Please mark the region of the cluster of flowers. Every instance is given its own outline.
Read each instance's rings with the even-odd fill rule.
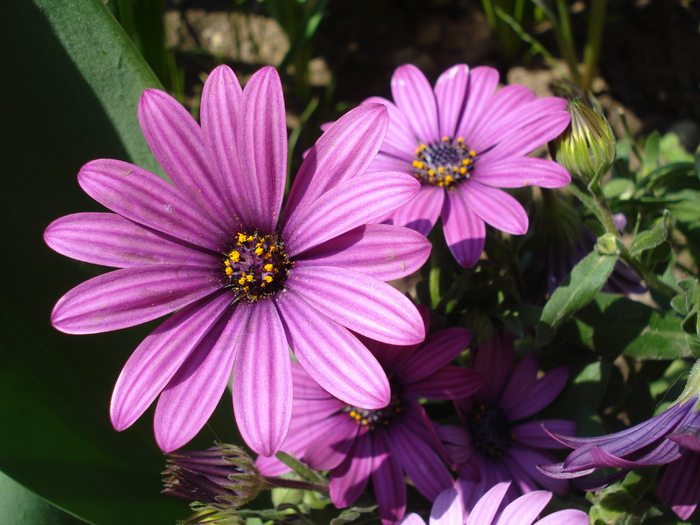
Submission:
[[[200,431],[230,383],[236,423],[247,445],[260,455],[257,466],[264,475],[278,475],[288,469],[272,456],[280,449],[293,454],[315,469],[329,471],[331,501],[340,508],[354,503],[371,480],[384,523],[396,523],[406,514],[406,477],[448,517],[435,523],[532,523],[552,495],[535,489],[541,486],[559,495],[567,490],[568,464],[546,476],[537,467],[557,462],[547,449],[581,445],[584,441],[560,437],[575,433],[571,421],[533,421],[529,418],[553,401],[565,386],[568,372],[560,368],[540,376],[534,355],[515,363],[512,340],[496,338],[471,352],[472,368],[450,365],[469,346],[471,335],[464,327],[430,332],[430,314],[387,283],[418,271],[430,255],[426,237],[441,217],[446,243],[460,266],[471,267],[482,257],[487,224],[509,234],[525,234],[529,221],[521,203],[500,188],[565,186],[570,180],[567,170],[553,161],[525,156],[562,133],[571,120],[563,98],[537,98],[530,89],[515,84],[497,90],[499,75],[493,68],[457,65],[442,74],[433,89],[417,67],[400,66],[392,78],[393,101],[373,97],[332,124],[306,154],[286,199],[287,138],[282,87],[275,69],[262,68],[242,88],[231,70],[224,65],[211,72],[202,94],[201,126],[171,96],[153,89],[142,94],[138,116],[147,142],[172,184],[137,166],[111,159],[94,160],[83,167],[77,177],[84,192],[115,213],[81,213],[57,219],[44,235],[49,247],[74,259],[119,269],[81,283],[61,298],[51,316],[55,328],[70,334],[100,333],[129,327],[172,314],[139,345],[118,376],[111,403],[111,421],[118,431],[131,426],[157,398],[154,421],[156,442],[166,453],[182,447]],[[442,427],[431,421],[420,399],[453,401],[462,424]],[[584,522],[578,510],[546,518],[542,523]],[[575,461],[575,472],[590,472],[590,468]],[[402,523],[418,523],[420,518],[407,516]],[[456,486],[450,468],[458,473]]]

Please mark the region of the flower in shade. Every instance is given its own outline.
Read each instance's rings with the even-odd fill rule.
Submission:
[[[558,495],[567,491],[567,482],[542,475],[536,465],[554,462],[555,456],[546,449],[564,447],[541,428],[543,424],[554,429],[574,431],[574,422],[562,420],[525,420],[551,403],[565,386],[569,374],[564,367],[554,369],[538,378],[538,364],[534,355],[528,354],[515,367],[513,343],[495,338],[475,351],[472,367],[483,376],[484,384],[473,396],[455,402],[458,414],[465,424],[458,426],[441,426],[437,430],[459,475],[458,487],[464,498],[465,507],[471,510],[479,498],[498,482],[513,481],[508,493],[509,500],[534,490],[540,485]]]
[[[394,72],[391,83],[394,102],[378,97],[369,98],[366,102],[386,104],[391,121],[380,151],[370,168],[376,170],[400,170],[410,174],[421,182],[421,190],[412,201],[387,214],[383,221],[410,227],[427,236],[441,215],[446,240],[454,257],[463,267],[471,267],[480,257],[485,243],[485,223],[510,234],[524,234],[528,227],[528,219],[524,209],[515,198],[498,188],[513,188],[536,185],[548,188],[560,187],[570,183],[570,176],[564,168],[555,162],[526,155],[556,137],[565,130],[570,120],[566,100],[556,97],[537,98],[533,91],[521,85],[509,85],[496,92],[499,79],[498,71],[489,67],[478,67],[471,70],[467,65],[459,64],[443,72],[433,89],[419,69],[412,65],[403,65]]]
[[[292,382],[289,348],[312,377],[341,400],[373,410],[390,402],[389,383],[380,365],[353,332],[393,344],[414,344],[424,339],[424,326],[416,309],[405,296],[384,282],[412,273],[428,258],[429,243],[412,230],[368,223],[415,196],[419,186],[413,178],[399,172],[366,173],[388,126],[387,110],[381,105],[364,106],[340,119],[308,152],[281,213],[287,166],[285,110],[280,79],[273,67],[260,69],[242,90],[232,70],[223,66],[213,70],[202,91],[202,127],[172,97],[158,90],[145,91],[139,105],[139,121],[149,146],[173,185],[137,166],[117,160],[95,160],[82,167],[77,179],[85,192],[115,213],[81,213],[60,218],[47,228],[44,239],[55,251],[82,261],[119,268],[80,284],[61,298],[52,312],[52,324],[64,333],[81,334],[105,332],[133,326],[175,312],[139,345],[119,375],[111,401],[111,420],[117,431],[129,427],[158,396],[154,424],[156,439],[162,449],[169,452],[185,444],[202,428],[222,396],[232,372],[234,410],[239,430],[251,449],[271,456],[284,441],[291,417]]]
[[[598,490],[623,478],[632,468],[653,465],[668,465],[659,483],[658,494],[661,499],[669,504],[674,512],[683,520],[688,519],[694,512],[700,500],[700,414],[697,395],[678,403],[656,416],[624,431],[593,438],[578,438],[552,433],[553,437],[574,450],[563,462],[539,466],[540,470],[550,476],[560,479],[570,479],[586,476],[604,468],[616,468],[620,470],[601,478],[582,480],[578,484],[586,490]]]
[[[430,525],[531,525],[536,521],[540,525],[588,525],[589,521],[586,513],[580,510],[568,509],[555,512],[540,520],[537,519],[552,497],[551,492],[540,490],[528,493],[519,497],[514,501],[506,505],[507,499],[503,500],[509,488],[510,482],[500,482],[490,489],[478,500],[470,512],[466,512],[462,507],[462,503],[457,490],[449,489],[442,492],[435,501],[430,516]],[[424,521],[415,514],[409,514],[401,521],[399,525],[425,525]]]
[[[443,452],[425,410],[418,402],[418,398],[449,400],[466,396],[474,392],[482,382],[474,370],[448,365],[467,346],[471,337],[467,329],[451,328],[430,334],[422,345],[399,347],[368,341],[369,346],[389,376],[391,385],[391,401],[387,407],[377,410],[365,410],[344,402],[326,392],[299,366],[293,365],[294,391],[294,404],[291,428],[282,450],[295,455],[317,470],[329,470],[330,496],[336,507],[349,506],[360,496],[371,477],[383,523],[394,523],[403,516],[406,506],[405,473],[422,494],[432,501],[443,490],[452,486],[453,480],[442,458]],[[274,458],[258,458],[258,467],[264,475],[279,475],[289,469]]]

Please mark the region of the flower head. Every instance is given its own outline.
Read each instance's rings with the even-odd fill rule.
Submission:
[[[298,173],[282,213],[287,157],[285,111],[280,78],[272,67],[259,70],[242,90],[233,72],[223,65],[212,72],[202,90],[202,127],[173,98],[158,90],[145,91],[139,105],[139,120],[147,142],[172,184],[134,165],[113,159],[94,160],[83,167],[77,178],[85,192],[115,213],[81,213],[60,218],[47,228],[44,239],[55,251],[82,261],[120,268],[82,283],[61,298],[52,312],[52,323],[58,330],[73,334],[106,332],[136,325],[173,313],[132,353],[116,383],[111,404],[111,420],[117,431],[129,427],[159,395],[154,422],[156,441],[167,452],[184,445],[202,428],[222,396],[232,372],[234,409],[239,430],[252,450],[271,456],[285,439],[291,415],[292,383],[289,348],[314,379],[340,399],[371,410],[385,406],[390,398],[389,383],[380,364],[351,331],[392,344],[415,344],[424,338],[424,327],[417,311],[407,298],[385,282],[414,272],[427,258],[430,244],[416,232],[370,222],[413,197],[419,188],[414,178],[396,172],[365,173],[383,138],[388,121],[385,107],[378,105],[360,107],[339,120],[310,150]]]
[[[570,479],[586,476],[606,467],[620,469],[614,473],[607,476],[583,481],[578,484],[586,490],[597,490],[623,478],[634,467],[668,464],[659,484],[658,494],[661,499],[667,502],[678,516],[685,520],[693,514],[700,499],[700,412],[698,408],[698,398],[695,394],[689,399],[683,399],[661,413],[648,420],[623,431],[593,438],[577,438],[552,433],[553,437],[574,450],[563,462],[539,466],[540,470],[550,476],[560,479]]]
[[[460,476],[458,482],[467,509],[473,508],[478,498],[500,481],[514,481],[507,498],[512,501],[517,495],[532,492],[539,485],[558,494],[565,492],[568,486],[561,480],[550,479],[537,470],[536,465],[553,461],[554,456],[545,449],[562,447],[541,428],[543,424],[561,429],[575,429],[572,421],[556,420],[520,421],[531,416],[551,403],[565,386],[568,374],[565,368],[557,368],[537,379],[538,365],[535,357],[529,353],[515,367],[513,343],[495,338],[476,351],[473,368],[484,377],[484,384],[475,394],[455,403],[463,425],[439,427],[438,432]]]
[[[524,234],[528,227],[528,219],[524,209],[513,197],[498,188],[512,188],[536,185],[549,188],[560,187],[570,182],[570,176],[563,167],[549,160],[526,157],[528,153],[558,136],[568,125],[570,117],[566,110],[566,100],[557,97],[539,98],[529,89],[519,85],[509,85],[495,93],[500,75],[491,67],[478,67],[471,70],[463,63],[445,71],[432,89],[423,74],[413,65],[403,65],[394,72],[391,85],[394,102],[378,97],[369,98],[366,102],[379,102],[387,106],[391,120],[389,129],[372,168],[398,170],[408,173],[421,182],[421,190],[413,200],[388,214],[383,220],[394,224],[407,226],[427,235],[441,216],[446,240],[454,257],[464,268],[474,265],[482,254],[485,238],[485,223],[510,234]]]
[[[418,403],[417,398],[442,399],[456,399],[473,393],[482,382],[473,370],[447,365],[469,344],[470,334],[466,329],[452,328],[429,335],[424,344],[407,347],[396,347],[378,343],[368,343],[390,378],[392,395],[388,407],[377,410],[364,410],[346,403],[327,393],[298,366],[293,366],[294,382],[294,405],[292,423],[288,437],[282,449],[297,456],[317,470],[329,470],[330,494],[333,503],[339,507],[348,506],[360,496],[371,477],[383,522],[394,523],[404,515],[406,504],[405,473],[410,478],[418,490],[430,500],[434,500],[441,491],[451,486],[453,481],[441,457],[441,448],[424,408]],[[258,467],[264,475],[277,475],[289,469],[273,458],[258,458]]]
[[[588,525],[589,521],[586,512],[571,509],[554,512],[541,520],[536,519],[550,500],[552,496],[551,492],[541,490],[532,492],[519,497],[504,507],[504,498],[510,486],[510,482],[500,482],[486,492],[475,505],[471,512],[464,511],[458,491],[454,489],[449,489],[441,493],[435,501],[430,516],[430,525],[531,525],[536,521],[541,525]],[[415,514],[409,514],[401,521],[399,525],[425,525],[424,521]]]

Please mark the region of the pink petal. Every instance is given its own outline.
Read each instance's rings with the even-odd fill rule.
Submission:
[[[216,226],[186,199],[178,189],[151,173],[129,163],[108,159],[103,159],[90,162],[82,167],[78,175],[79,184],[84,191],[99,203],[130,220],[189,243],[220,252],[223,239],[221,229]]]
[[[466,199],[460,191],[454,191],[447,194],[442,216],[445,239],[453,256],[462,267],[467,268],[475,265],[479,260],[484,248],[486,234],[484,221],[471,211]]]
[[[404,383],[417,381],[439,370],[449,364],[462,352],[466,350],[471,340],[471,332],[463,328],[456,327],[442,330],[429,335],[419,349],[397,363],[394,374],[401,378]]]
[[[407,64],[397,68],[392,75],[391,88],[394,101],[410,123],[413,132],[420,142],[428,144],[440,138],[438,124],[437,106],[434,93],[428,81],[421,71],[415,65]]]
[[[248,210],[242,210],[246,223],[252,224],[263,233],[269,234],[275,232],[286,182],[287,166],[287,137],[285,107],[280,78],[275,69],[268,66],[257,71],[248,82],[242,96],[239,117],[236,122],[238,151],[240,162],[240,175],[236,181],[239,186],[237,194],[242,196],[242,200],[247,200]]]
[[[529,525],[533,523],[548,503],[552,496],[550,492],[540,490],[521,496],[507,506],[498,518],[497,525]]]
[[[523,106],[532,101],[537,100],[536,94],[529,88],[525,86],[513,84],[504,87],[495,93],[491,99],[488,107],[472,131],[471,136],[471,141],[479,141],[483,130],[487,131],[499,125],[503,122],[507,122],[513,125],[514,121],[512,117],[513,113]]]
[[[372,480],[376,499],[379,506],[379,511],[384,525],[393,524],[406,512],[406,483],[404,474],[397,461],[392,455],[387,433],[383,431],[375,431],[373,435],[373,455]],[[411,522],[402,521],[405,525]],[[417,523],[425,525],[422,521]]]
[[[326,432],[316,434],[313,441],[308,445],[303,455],[303,459],[315,470],[330,470],[339,466],[351,455],[350,450],[357,439],[362,427],[347,414],[340,414],[330,419],[330,423],[319,430]]]
[[[484,162],[488,159],[490,163],[511,156],[522,156],[531,152],[535,149],[560,135],[566,128],[570,121],[570,114],[565,111],[557,111],[550,114],[521,128],[514,129],[507,134],[500,137],[500,142],[491,149],[480,155],[478,161]]]
[[[659,498],[668,504],[680,519],[687,520],[695,512],[700,498],[700,485],[697,481],[700,473],[700,453],[687,452],[678,460],[668,465],[662,477],[657,490]]]
[[[119,268],[123,268],[153,264],[173,264],[193,266],[214,267],[221,261],[211,254],[180,243],[169,237],[139,225],[119,215],[111,213],[79,213],[59,218],[48,226],[44,234],[44,238],[49,247],[61,254],[84,262]]]
[[[216,325],[208,331],[160,395],[154,417],[154,425],[156,440],[161,450],[168,452],[182,447],[194,437],[208,421],[226,389],[231,374],[241,332],[247,328],[243,324],[248,317],[230,312],[221,317]]]
[[[405,393],[415,398],[421,398],[451,400],[463,398],[473,394],[478,390],[482,383],[481,376],[475,371],[459,367],[445,367],[430,375],[412,383],[404,383]]]
[[[359,226],[372,222],[379,217],[395,209],[413,198],[420,189],[420,185],[416,179],[406,174],[395,172],[374,172],[355,176],[335,186],[320,197],[295,221],[288,222],[285,226],[283,232],[289,255],[293,257],[328,240],[332,239]]]
[[[496,162],[486,163],[476,162],[472,176],[472,180],[488,186],[508,188],[513,188],[529,186],[537,186],[547,188],[556,188],[564,186],[571,181],[571,177],[564,167],[550,160],[528,157],[507,157]]]
[[[346,461],[331,472],[329,486],[331,499],[336,507],[342,508],[350,505],[356,501],[365,489],[372,471],[372,445],[370,433],[366,431],[360,433],[348,455]]]
[[[442,188],[430,185],[422,185],[419,192],[413,199],[399,207],[389,215],[392,224],[408,227],[426,236],[430,233],[437,221],[443,206],[445,198],[445,192]]]
[[[239,118],[242,90],[236,76],[228,66],[223,65],[214,69],[209,75],[204,85],[201,102],[201,117],[203,137],[207,154],[216,177],[216,185],[221,194],[220,198],[226,203],[224,208],[217,209],[217,213],[225,213],[231,225],[241,222],[240,207],[242,197],[236,184],[240,177],[240,163],[238,155],[236,126]],[[240,224],[241,229],[252,229],[255,225],[247,224]]]
[[[515,437],[514,439],[528,446],[539,448],[565,448],[565,446],[554,439],[542,428],[544,427],[549,431],[557,434],[574,435],[576,427],[576,422],[556,419],[548,419],[546,420],[529,421],[517,425],[511,428],[511,432]]]
[[[499,74],[497,70],[493,68],[485,66],[480,66],[471,70],[470,75],[468,92],[466,106],[461,120],[457,129],[456,135],[464,138],[466,143],[470,145],[470,140],[473,135],[473,130],[479,125],[481,117],[490,106],[490,102],[497,87],[499,80]]]
[[[464,522],[464,511],[457,490],[453,488],[449,488],[440,493],[433,505],[430,516],[430,525],[449,525],[453,524],[460,525]]]
[[[554,401],[566,385],[569,376],[567,367],[559,367],[548,372],[536,381],[533,386],[528,395],[527,400],[520,403],[510,409],[509,416],[514,420],[522,419],[530,416],[540,411]]]
[[[55,305],[51,318],[53,326],[64,333],[81,334],[107,332],[137,325],[163,316],[192,303],[222,288],[217,279],[216,272],[209,268],[171,265],[153,265],[127,268],[100,275],[82,283],[69,291]]]
[[[349,270],[339,271],[334,267],[307,266],[298,264],[291,273],[286,283],[290,292],[295,293],[319,312],[336,322],[362,335],[381,342],[398,345],[407,345],[421,342],[425,336],[423,322],[416,308],[406,296],[391,286],[371,277]]]
[[[523,474],[546,489],[560,495],[566,493],[568,489],[568,482],[565,480],[552,478],[542,473],[537,467],[537,465],[545,465],[553,463],[557,460],[554,455],[544,451],[513,443],[508,451],[510,456],[507,461],[512,472],[517,468],[521,469]],[[510,458],[515,461],[509,461]]]
[[[110,408],[110,416],[114,428],[119,431],[126,429],[136,421],[168,383],[230,303],[230,296],[226,293],[221,293],[182,309],[164,322],[143,340],[125,364],[114,387]]]
[[[510,486],[510,482],[502,482],[495,485],[478,500],[469,514],[466,525],[491,525]]]
[[[538,369],[538,363],[534,354],[527,354],[522,358],[513,371],[502,393],[499,406],[507,414],[510,421],[515,420],[510,413],[512,408],[520,404],[529,402],[529,393],[535,382]]]
[[[316,310],[290,289],[285,293],[278,295],[275,300],[291,346],[299,362],[314,380],[332,395],[350,405],[370,409],[377,409],[386,406],[390,399],[390,390],[386,374],[371,353],[346,329],[325,315]]]
[[[234,409],[237,424],[241,435],[251,449],[264,456],[271,456],[281,448],[288,431],[291,419],[293,392],[288,344],[283,325],[278,315],[273,301],[268,299],[252,304],[238,306],[248,310],[248,320],[240,336],[239,348],[234,365],[233,389]]]
[[[282,225],[284,229],[289,223],[297,224],[299,216],[305,213],[310,206],[324,194],[336,186],[357,175],[365,172],[377,153],[384,138],[389,120],[386,108],[378,104],[364,104],[347,113],[331,126],[308,152],[292,186],[286,206]]]
[[[324,266],[351,269],[383,281],[389,281],[409,275],[419,269],[429,256],[431,245],[423,235],[408,229],[384,224],[367,224],[354,229],[305,252],[301,257],[305,266]]]
[[[580,510],[566,509],[564,510],[558,511],[545,517],[537,522],[537,525],[589,525],[589,518],[587,514]]]
[[[438,110],[440,132],[440,137],[456,137],[456,130],[465,104],[468,91],[469,79],[469,67],[464,64],[459,64],[450,68],[441,74],[435,85],[434,91],[437,102]]]
[[[529,220],[521,204],[512,196],[501,190],[480,184],[477,182],[469,181],[459,186],[456,191],[460,193],[464,202],[469,209],[486,223],[501,231],[512,234],[520,235],[527,232]]]
[[[418,141],[412,132],[410,124],[404,113],[392,102],[381,97],[371,97],[362,102],[365,104],[381,104],[385,106],[388,111],[389,119],[389,124],[384,141],[381,146],[381,150],[397,157],[410,163],[415,158],[415,150],[418,145]]]
[[[219,175],[213,173],[208,162],[201,129],[189,112],[171,96],[160,90],[150,89],[145,91],[141,97],[138,108],[138,117],[145,138],[159,163],[180,193],[194,206],[208,217],[212,223],[225,230],[230,223],[230,217],[221,217],[219,210],[226,210],[226,203],[222,196],[222,187],[218,183]]]

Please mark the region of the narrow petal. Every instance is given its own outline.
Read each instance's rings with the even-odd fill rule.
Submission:
[[[479,260],[484,248],[486,235],[484,221],[471,211],[466,199],[459,190],[447,194],[442,216],[445,239],[453,256],[462,267],[467,268],[474,266]]]
[[[468,91],[469,77],[469,67],[465,64],[459,64],[450,68],[441,74],[435,85],[434,91],[437,102],[439,122],[440,136],[435,138],[448,137],[455,137],[456,129],[465,106]]]
[[[337,185],[325,193],[295,221],[288,222],[285,226],[283,232],[289,255],[294,257],[302,252],[349,231],[361,225],[369,223],[409,201],[417,194],[421,186],[415,178],[399,172],[375,172],[355,176]]]
[[[398,345],[408,345],[420,342],[424,339],[425,335],[422,319],[415,307],[406,296],[391,286],[371,277],[349,270],[340,271],[334,267],[306,266],[297,265],[286,282],[290,292],[293,292],[324,315],[355,332],[381,342]]]
[[[490,102],[497,87],[499,80],[499,74],[497,70],[493,68],[485,66],[473,68],[470,73],[468,97],[463,115],[458,126],[456,135],[464,138],[467,144],[469,144],[475,127],[480,123],[481,116],[490,106]]]
[[[59,218],[48,226],[44,234],[44,238],[49,247],[61,254],[84,262],[119,268],[123,268],[153,264],[172,264],[208,267],[215,267],[219,262],[213,254],[197,249],[190,245],[183,245],[172,238],[133,222],[119,215],[111,213],[79,213]]]
[[[566,128],[570,121],[570,114],[565,111],[557,111],[521,128],[516,129],[501,137],[499,143],[494,147],[481,155],[478,160],[483,162],[500,160],[509,156],[524,156],[544,144],[560,135]]]
[[[464,511],[457,490],[453,488],[449,488],[440,493],[433,505],[430,516],[430,525],[447,525],[454,524],[461,525],[464,521]]]
[[[239,349],[235,360],[233,384],[234,410],[239,431],[246,442],[255,452],[264,456],[271,456],[281,448],[288,431],[291,418],[293,393],[289,352],[289,348],[282,323],[272,300],[261,300],[254,304],[238,307],[248,309],[248,320],[241,337]]]
[[[491,525],[500,507],[504,497],[510,486],[510,482],[502,482],[495,485],[478,500],[469,514],[466,525]]]
[[[557,494],[563,494],[567,492],[568,488],[568,484],[566,480],[554,479],[542,473],[536,466],[550,464],[555,461],[555,456],[547,452],[514,443],[509,450],[509,456],[506,460],[511,471],[516,473],[516,467],[522,470],[522,476],[533,479],[527,483],[534,487],[533,482]]]
[[[107,332],[137,325],[161,317],[198,300],[221,288],[212,269],[199,267],[168,265],[153,265],[122,269],[103,274],[84,282],[67,292],[55,305],[51,318],[53,326],[64,333],[81,334]]]
[[[162,451],[169,452],[185,445],[199,432],[209,419],[226,389],[232,370],[238,344],[247,317],[230,312],[225,314],[210,329],[162,392],[157,403],[154,418],[154,425],[156,440]]]
[[[428,81],[421,71],[415,65],[407,64],[397,68],[392,76],[391,87],[393,98],[397,106],[407,118],[415,135],[422,143],[427,144],[440,138],[439,135],[437,105],[433,91]]]
[[[160,90],[150,89],[145,91],[141,97],[138,108],[138,117],[144,136],[160,165],[182,195],[221,229],[225,229],[231,223],[227,217],[222,217],[219,210],[226,210],[222,189],[218,183],[219,175],[215,175],[208,162],[201,129],[189,112],[171,96]]]
[[[378,152],[385,135],[389,119],[386,108],[379,104],[364,104],[347,113],[331,126],[308,152],[296,176],[286,205],[282,224],[283,228],[290,223],[296,224],[300,215],[304,214],[311,205],[322,195],[334,187],[357,175],[365,172]]]
[[[502,341],[498,336],[493,338],[479,346],[473,359],[473,368],[483,376],[484,380],[484,385],[479,393],[478,400],[494,404],[498,404],[502,392],[514,367],[514,350],[512,344],[509,340]]]
[[[521,235],[527,232],[529,220],[526,213],[521,204],[512,196],[501,190],[480,184],[476,182],[470,181],[463,184],[457,189],[468,208],[483,221],[497,229],[512,234]]]
[[[324,425],[325,433],[316,435],[315,439],[311,442],[304,452],[303,457],[310,467],[316,470],[331,470],[341,465],[350,455],[350,451],[354,444],[362,427],[347,415],[330,418],[331,425]]]
[[[383,281],[389,281],[409,275],[419,269],[429,256],[431,245],[423,235],[406,228],[383,224],[368,224],[356,228],[307,251],[300,257],[306,266],[324,266],[351,269]]]
[[[545,428],[553,432],[563,434],[574,434],[576,429],[576,423],[571,421],[552,419],[546,420],[530,421],[519,424],[511,428],[511,432],[515,440],[532,447],[539,448],[563,448],[564,446],[549,435],[544,429]]]
[[[192,244],[216,251],[221,251],[222,235],[221,229],[215,225],[189,202],[177,189],[154,174],[129,163],[108,159],[102,159],[90,162],[82,167],[78,175],[78,180],[82,189],[95,200],[111,210],[135,222]]]
[[[381,97],[371,97],[362,102],[365,104],[371,104],[376,103],[384,105],[388,111],[389,121],[387,132],[381,147],[381,151],[387,152],[397,156],[402,159],[406,160],[410,163],[415,158],[415,150],[418,145],[418,140],[412,131],[409,121],[402,111],[392,102]]]
[[[669,505],[679,518],[686,520],[694,513],[700,499],[700,485],[697,481],[700,476],[700,454],[692,452],[686,452],[681,459],[669,465],[663,475],[658,487],[658,496]]]
[[[136,421],[166,385],[230,303],[230,298],[227,293],[220,293],[183,309],[164,322],[142,341],[126,363],[117,380],[112,396],[110,408],[110,416],[114,428],[119,431],[124,430]]]
[[[376,499],[379,506],[379,511],[384,525],[393,524],[406,512],[406,486],[405,477],[400,466],[392,454],[387,433],[382,431],[373,432],[373,455],[372,480]],[[404,525],[408,525],[411,521],[403,521]],[[421,519],[420,524],[425,525]]]
[[[552,495],[549,491],[538,490],[522,496],[518,498],[507,506],[498,518],[497,525],[529,525],[533,523],[551,499]]]
[[[475,393],[480,387],[482,383],[481,376],[476,372],[472,370],[459,367],[445,367],[436,372],[413,383],[404,383],[404,386],[406,394],[416,398],[451,400],[463,398]]]
[[[417,381],[439,370],[449,364],[462,352],[466,350],[471,340],[471,332],[466,329],[457,327],[442,330],[429,335],[419,349],[397,363],[394,374],[400,377],[404,383]]]
[[[536,380],[528,394],[527,399],[522,399],[521,402],[510,407],[508,414],[512,420],[519,420],[530,416],[538,412],[553,402],[561,392],[566,385],[569,375],[567,367],[559,367],[548,372],[543,376]]]
[[[547,188],[556,188],[564,186],[571,181],[571,177],[564,167],[550,160],[528,157],[507,157],[498,161],[489,163],[475,163],[472,180],[492,187],[513,188],[529,186],[537,186]]]
[[[285,294],[280,294],[275,300],[292,349],[300,363],[315,381],[332,395],[350,405],[370,409],[384,408],[390,400],[390,387],[385,373],[377,361],[365,347],[345,328],[312,307],[292,290],[287,290]]]
[[[445,198],[445,191],[439,187],[428,185],[422,185],[417,195],[411,200],[398,208],[390,214],[392,224],[408,227],[426,236],[430,233],[437,221],[443,206]]]
[[[242,207],[240,199],[244,198],[236,184],[240,177],[240,164],[237,145],[237,126],[242,95],[242,89],[233,71],[225,64],[214,69],[209,75],[204,85],[201,102],[201,115],[202,129],[205,147],[215,177],[214,184],[221,194],[220,198],[226,203],[226,207],[217,209],[217,213],[225,214],[232,225],[239,224],[242,218],[240,210]],[[254,226],[241,223],[239,227],[249,229]]]
[[[370,432],[366,431],[360,433],[348,455],[345,462],[331,471],[329,488],[331,499],[336,507],[342,508],[350,505],[356,501],[364,490],[370,477],[372,469],[372,445]]]
[[[237,181],[238,187],[238,195],[248,195],[248,210],[241,210],[244,214],[244,223],[253,224],[263,233],[271,233],[275,231],[281,207],[286,180],[287,164],[287,137],[285,108],[280,77],[273,67],[264,67],[256,72],[248,82],[242,96],[240,112],[237,122],[237,143],[240,162],[240,175]]]
[[[502,393],[499,405],[502,410],[507,414],[510,421],[515,421],[510,412],[511,408],[525,402],[529,402],[528,393],[535,384],[538,367],[538,363],[534,354],[526,354],[520,361],[512,372],[508,381]]]
[[[418,515],[414,513],[410,513],[403,517],[400,522],[399,520],[399,525],[425,525],[425,521]],[[395,523],[397,518],[396,519],[393,515],[388,518],[387,523],[391,524]],[[373,482],[374,484],[374,477]],[[381,512],[381,506],[380,509]]]
[[[589,518],[587,514],[581,510],[569,509],[558,511],[545,517],[537,522],[538,525],[589,525]]]
[[[510,122],[513,126],[514,119],[511,117],[516,110],[532,101],[537,100],[537,95],[529,88],[522,85],[512,84],[503,87],[494,94],[486,110],[482,115],[480,119],[471,132],[471,141],[479,140],[482,130],[488,130],[504,121]]]

